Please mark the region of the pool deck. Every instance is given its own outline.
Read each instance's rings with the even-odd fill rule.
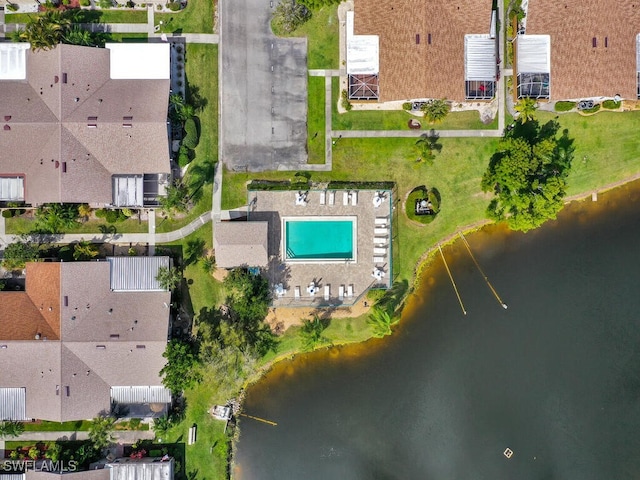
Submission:
[[[248,193],[249,220],[261,220],[269,222],[269,266],[267,275],[272,288],[281,283],[286,291],[282,296],[274,295],[273,307],[292,307],[305,306],[330,307],[354,304],[371,287],[389,287],[391,283],[390,261],[391,257],[391,239],[394,233],[391,227],[392,212],[390,191],[384,191],[384,199],[379,207],[374,207],[375,190],[357,190],[357,205],[343,205],[344,190],[335,190],[335,204],[329,205],[329,191],[326,192],[325,205],[320,204],[321,190],[312,190],[307,193],[305,205],[296,205],[297,191],[252,191]],[[311,263],[283,262],[281,256],[282,228],[281,217],[317,217],[316,216],[357,217],[357,260],[353,262],[315,262]],[[386,246],[375,246],[384,249],[385,253],[374,254],[374,237],[381,238],[387,236]],[[386,227],[376,224],[376,218],[387,218],[387,234],[381,233],[376,234],[374,229]],[[306,289],[312,281],[319,287],[318,292],[311,296]],[[381,268],[385,275],[381,279],[377,279],[372,275],[375,267]],[[324,297],[325,285],[330,285],[330,295],[327,301]],[[348,285],[353,285],[353,297],[347,297]],[[344,298],[339,299],[340,285],[344,286]],[[300,291],[300,298],[295,297],[296,286]],[[382,257],[379,262],[374,263],[374,257]]]

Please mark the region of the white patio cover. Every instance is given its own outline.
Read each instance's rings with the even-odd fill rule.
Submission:
[[[21,80],[26,79],[26,51],[31,48],[29,43],[0,43],[0,80]]]
[[[160,43],[108,43],[104,46],[110,50],[110,78],[115,79],[170,79],[170,43]]]
[[[143,175],[136,175],[126,176],[122,175],[120,176],[113,176],[113,205],[117,207],[143,207]]]
[[[517,38],[517,73],[550,73],[550,35],[519,35]]]
[[[24,201],[24,179],[21,177],[0,177],[0,201]]]
[[[495,81],[496,77],[496,41],[488,35],[465,35],[465,80],[470,81]]]
[[[354,35],[354,12],[349,10],[346,14],[347,59],[347,74],[379,74],[379,36],[375,35]]]

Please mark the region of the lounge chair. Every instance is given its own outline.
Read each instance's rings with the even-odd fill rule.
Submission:
[[[330,205],[334,205],[335,203],[335,191],[329,191],[329,195],[328,204]]]
[[[387,243],[387,238],[385,237],[374,237],[374,245],[386,245]]]
[[[356,191],[352,191],[350,195],[351,195],[351,202],[352,206],[357,206],[358,194],[358,192]]]
[[[325,285],[324,288],[324,300],[329,300],[330,296],[330,285]]]
[[[343,191],[343,205],[346,206],[349,204],[349,193],[345,191],[344,193]]]
[[[377,235],[388,235],[388,229],[386,228],[382,228],[378,227],[380,228],[374,228],[374,234]]]
[[[306,193],[300,192],[298,192],[294,195],[296,195],[295,200],[295,204],[301,206],[305,206],[307,203],[307,197]]]
[[[343,300],[344,296],[344,285],[340,285],[339,290],[339,297],[338,295],[339,300]]]
[[[294,290],[294,298],[296,299],[300,299],[301,294],[300,290],[300,286],[296,286]]]
[[[320,192],[320,199],[319,204],[321,205],[325,205],[326,201],[326,190],[325,192],[324,190]]]
[[[375,220],[375,225],[387,226],[387,218],[383,217],[376,217]]]
[[[385,263],[385,258],[380,256],[374,256],[373,259],[373,263]]]
[[[374,254],[377,255],[386,255],[388,249],[379,247],[374,247]]]
[[[349,298],[353,297],[354,291],[353,284],[349,284],[347,288],[347,297]]]

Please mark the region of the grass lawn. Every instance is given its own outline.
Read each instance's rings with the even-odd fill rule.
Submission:
[[[146,10],[128,10],[111,9],[107,10],[84,10],[88,21],[104,23],[147,23],[147,14]],[[23,24],[28,22],[30,18],[38,13],[10,13],[5,10],[5,23],[19,23]]]
[[[195,96],[200,98],[205,105],[203,109],[198,114],[200,121],[200,141],[196,149],[196,162],[216,162],[218,158],[218,46],[210,44],[187,44],[187,45],[185,60],[185,69],[187,89],[187,96]]]
[[[185,217],[175,219],[163,218],[161,210],[156,210],[156,232],[158,233],[169,232],[180,229],[202,214],[212,209],[212,184],[210,183],[202,186],[201,198],[188,213]]]
[[[23,423],[25,432],[34,431],[43,431],[47,432],[52,431],[88,431],[92,421],[84,420],[78,420],[80,421],[57,422],[45,421],[30,423],[32,422],[27,422]]]
[[[620,113],[603,111],[588,117],[573,113],[558,115],[540,111],[535,114],[541,123],[557,118],[561,125],[561,131],[566,128],[570,138],[574,138],[575,152],[570,176],[568,180],[568,196],[593,190],[608,184],[628,178],[640,171],[640,144],[637,139],[637,133],[640,128],[640,112],[626,112]]]
[[[167,13],[155,13],[154,18],[154,22],[157,26],[160,21],[164,21],[160,31],[164,33],[213,33],[213,23],[215,4],[214,0],[189,0],[186,8],[182,11]]]
[[[103,219],[93,219],[82,223],[78,223],[76,227],[65,232],[74,234],[87,233],[100,233],[100,226],[111,227],[115,227],[117,233],[146,233],[148,229],[147,221],[140,222],[135,218],[131,218],[119,223],[109,224]],[[6,219],[5,223],[7,234],[19,234],[28,233],[32,231],[35,225],[35,219],[20,216]]]
[[[285,37],[308,37],[308,69],[335,69],[339,68],[339,23],[337,15],[337,5],[329,5],[317,10],[313,10],[311,19],[289,35],[282,35],[281,32],[273,32],[277,35]]]
[[[308,76],[308,116],[307,127],[308,131],[307,140],[307,146],[309,163],[314,163],[323,164],[325,161],[325,78]]]
[[[431,129],[449,130],[471,129],[475,130],[486,129],[497,129],[497,116],[491,124],[486,125],[481,122],[478,111],[466,111],[449,113],[443,121],[436,124],[429,124],[422,119],[402,110],[368,110],[350,111],[340,115],[337,110],[337,100],[340,96],[339,83],[339,78],[335,77],[332,80],[332,129],[337,130],[409,130],[408,121],[413,117],[421,122],[423,130],[427,131]]]

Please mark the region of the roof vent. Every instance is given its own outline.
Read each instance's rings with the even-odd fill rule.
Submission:
[[[70,395],[70,387],[68,386],[65,387],[66,391],[66,396],[69,397]]]
[[[146,349],[146,346],[144,345],[136,345],[136,349]]]
[[[4,120],[8,122],[9,121],[11,120],[12,116],[10,115],[5,115],[4,118]]]
[[[5,344],[1,345],[0,344],[0,349],[6,349],[9,347]]]
[[[67,73],[62,73],[62,83],[65,84],[67,83]]]
[[[68,296],[65,295],[63,298],[63,304],[66,308],[68,305]]]
[[[418,34],[416,34],[415,39],[417,45],[421,44],[420,43],[420,35]]]
[[[104,349],[102,350],[106,349],[106,345],[96,345],[96,348],[99,349]]]
[[[120,338],[119,334],[111,334],[110,337],[111,340],[119,339]]]
[[[594,37],[592,39],[592,47],[595,48],[597,47],[597,39],[598,38]]]
[[[79,100],[79,97],[75,97],[74,100],[74,102],[79,102],[80,98]]]
[[[67,162],[62,162],[62,172],[65,173],[67,172]]]
[[[608,48],[608,37],[605,37],[604,44],[605,48]]]
[[[5,124],[3,128],[5,132],[6,131],[10,131],[11,129],[11,127],[7,124]]]
[[[56,74],[54,77],[54,84],[57,84],[59,82],[59,78]]]
[[[60,385],[56,385],[56,395],[59,395],[60,393]]]
[[[41,338],[41,334],[40,333],[36,333],[35,335],[35,339],[38,340]]]
[[[75,321],[77,317],[76,316],[72,316],[71,319],[73,321]]]
[[[431,45],[432,41],[432,36],[430,32],[428,35],[427,41],[428,39],[428,44]]]

